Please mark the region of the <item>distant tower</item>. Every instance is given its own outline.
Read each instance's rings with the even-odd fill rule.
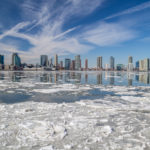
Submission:
[[[75,56],[75,70],[80,70],[81,68],[81,62],[80,55],[76,55],[78,56]]]
[[[88,70],[88,59],[86,59],[85,62],[85,69]]]
[[[13,53],[12,56],[12,65],[18,67],[22,66],[21,65],[21,60],[17,53]]]
[[[41,55],[41,59],[40,62],[41,66],[45,67],[48,66],[48,56],[46,55]]]
[[[66,70],[70,70],[71,66],[71,60],[69,59],[65,59],[65,68]]]
[[[97,58],[97,69],[102,69],[103,68],[102,61],[102,56],[98,57]]]
[[[110,58],[110,69],[113,70],[115,69],[115,59],[112,55]]]
[[[57,67],[58,65],[58,55],[56,53],[54,60],[54,66]]]
[[[51,57],[49,61],[49,66],[52,67],[53,67],[53,61]]]
[[[71,65],[71,70],[75,70],[75,60],[72,60]]]
[[[145,59],[144,60],[144,71],[149,71],[149,59],[147,58]]]
[[[4,65],[4,55],[0,55],[0,64],[3,65]]]
[[[134,57],[130,56],[128,58],[128,66],[127,70],[129,71],[133,71],[134,68],[133,63],[133,58]]]
[[[62,70],[63,66],[63,61],[60,61],[60,67]]]
[[[134,57],[130,56],[128,58],[128,64],[131,63],[133,63],[133,58]]]

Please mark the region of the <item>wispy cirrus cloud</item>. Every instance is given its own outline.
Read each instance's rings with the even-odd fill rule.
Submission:
[[[128,27],[124,26],[123,23],[120,22],[114,23],[99,22],[99,23],[93,25],[87,28],[84,33],[83,33],[81,37],[85,40],[93,44],[95,44],[102,47],[105,46],[111,46],[122,42],[127,41],[136,37],[136,32]]]
[[[143,3],[139,5],[133,7],[123,11],[107,17],[106,16],[105,20],[117,17],[124,15],[132,14],[133,13],[144,10],[145,9],[146,9],[150,8],[150,1]]]
[[[46,54],[50,56],[54,55],[56,52],[60,55],[84,53],[90,50],[94,49],[94,45],[103,46],[108,46],[120,43],[131,39],[135,37],[135,33],[129,28],[124,26],[120,23],[112,23],[100,22],[89,25],[80,26],[80,30],[78,26],[64,30],[63,27],[66,22],[71,18],[75,16],[83,17],[93,12],[97,8],[101,6],[105,0],[63,0],[61,5],[57,5],[58,0],[54,0],[51,2],[47,1],[43,3],[43,2],[38,5],[32,0],[27,0],[20,6],[22,9],[22,17],[25,21],[19,23],[10,29],[3,32],[0,36],[0,40],[8,36],[11,36],[26,40],[33,46],[26,51],[19,50],[18,47],[13,45],[8,47],[7,44],[3,44],[3,46],[0,50],[0,52],[3,52],[2,49],[5,49],[5,53],[17,52],[19,53],[21,57],[24,62],[38,62],[40,54]],[[37,27],[39,30],[34,31]],[[75,35],[70,33],[75,32]]]

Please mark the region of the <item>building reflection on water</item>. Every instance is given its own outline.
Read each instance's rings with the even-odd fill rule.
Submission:
[[[97,84],[102,84],[103,82],[102,81],[102,77],[103,77],[102,73],[98,74],[97,75]]]
[[[136,75],[135,80],[136,78],[136,81],[146,84],[150,84],[150,73],[146,73],[142,74]]]
[[[12,72],[11,77],[12,81],[15,82],[21,82],[22,79],[26,77],[25,76],[24,72]]]
[[[86,72],[85,77],[85,83],[88,83],[88,74]]]
[[[114,77],[114,72],[110,72],[109,80],[109,84],[112,85],[114,85],[115,80]]]
[[[120,85],[122,82],[122,85],[124,85],[128,84],[128,86],[137,85],[139,82],[139,85],[146,84],[150,84],[150,73],[141,73],[137,74],[131,73],[113,72],[99,72],[95,74],[92,74],[85,72],[45,72],[36,73],[30,72],[32,73],[24,72],[10,72],[4,73],[6,72],[0,72],[0,80],[10,80],[14,82],[18,82],[27,81],[28,79],[31,80],[33,79],[35,81],[55,83],[73,83],[77,84],[82,83],[88,84],[87,83],[91,84],[91,83],[115,85]]]
[[[127,76],[128,82],[128,86],[132,86],[133,85],[133,81],[134,75],[133,73],[128,73]]]

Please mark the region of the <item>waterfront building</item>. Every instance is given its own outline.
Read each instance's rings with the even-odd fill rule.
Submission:
[[[44,67],[48,66],[48,56],[46,55],[41,55],[41,59],[40,63],[42,67]]]
[[[118,64],[117,63],[116,68],[118,71],[124,70],[124,65],[122,64]]]
[[[112,55],[110,58],[110,69],[113,70],[115,69],[115,59]]]
[[[69,59],[65,59],[65,70],[70,70],[71,66],[71,60]]]
[[[105,64],[105,70],[108,70],[109,68],[109,64]]]
[[[133,71],[134,68],[133,63],[133,57],[131,56],[128,57],[128,62],[127,71]]]
[[[144,60],[144,71],[149,71],[149,59],[147,58],[145,59]]]
[[[102,56],[98,57],[97,58],[97,69],[102,69],[103,68],[102,61]]]
[[[150,62],[148,58],[147,58],[143,60],[140,60],[139,63],[139,70],[142,71],[149,71],[149,62]]]
[[[63,66],[63,61],[60,61],[60,67],[62,70]]]
[[[128,58],[128,64],[133,63],[133,58],[134,57],[130,56]]]
[[[75,56],[75,70],[81,70],[81,62],[80,55],[76,55],[78,56]]]
[[[52,69],[53,65],[53,59],[51,57],[49,60],[49,65]]]
[[[3,65],[4,65],[4,55],[0,55],[0,64]]]
[[[71,65],[71,70],[75,70],[75,60],[72,60]]]
[[[133,71],[134,69],[134,67],[132,63],[129,63],[127,69],[127,71]]]
[[[85,62],[85,70],[88,70],[88,59],[86,59]]]
[[[58,67],[58,55],[56,54],[54,58],[54,66],[57,67]]]
[[[10,66],[9,65],[5,65],[4,68],[6,71],[10,70]]]
[[[137,70],[138,68],[139,70],[139,61],[137,61],[135,65]]]
[[[13,53],[12,56],[12,66],[19,67],[21,67],[21,60],[19,56],[18,57],[18,53]]]

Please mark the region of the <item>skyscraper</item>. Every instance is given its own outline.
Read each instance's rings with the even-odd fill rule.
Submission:
[[[97,69],[102,69],[103,68],[102,61],[102,56],[98,57],[97,58]]]
[[[54,66],[57,67],[58,67],[58,55],[56,53],[54,60]]]
[[[149,71],[149,63],[150,61],[147,57],[146,59],[142,60],[139,61],[139,70],[142,71]]]
[[[71,70],[75,70],[75,60],[72,60],[71,65]]]
[[[134,68],[133,63],[133,58],[134,57],[130,56],[128,58],[128,65],[127,70],[129,71],[133,71]]]
[[[4,65],[4,55],[0,55],[0,64],[3,65]]]
[[[88,70],[88,59],[86,59],[85,62],[85,69]]]
[[[49,61],[49,66],[52,67],[53,67],[53,61],[51,57]]]
[[[78,56],[75,56],[75,70],[80,70],[81,68],[81,62],[80,55],[76,55]]]
[[[128,64],[131,63],[133,63],[133,58],[134,57],[130,56],[128,58]]]
[[[136,69],[139,69],[139,61],[137,61],[135,65],[136,65]]]
[[[62,70],[63,66],[63,61],[60,61],[60,67]]]
[[[69,59],[65,59],[65,68],[66,70],[70,70],[71,66],[71,60]]]
[[[18,57],[18,53],[13,53],[12,56],[12,65],[17,67],[21,67],[21,60],[19,56]]]
[[[115,69],[115,59],[112,55],[110,58],[110,69],[113,70]]]
[[[145,59],[144,60],[144,71],[149,71],[149,59],[147,58]]]
[[[45,67],[48,66],[48,56],[46,55],[41,55],[41,63],[40,61],[41,66]]]

